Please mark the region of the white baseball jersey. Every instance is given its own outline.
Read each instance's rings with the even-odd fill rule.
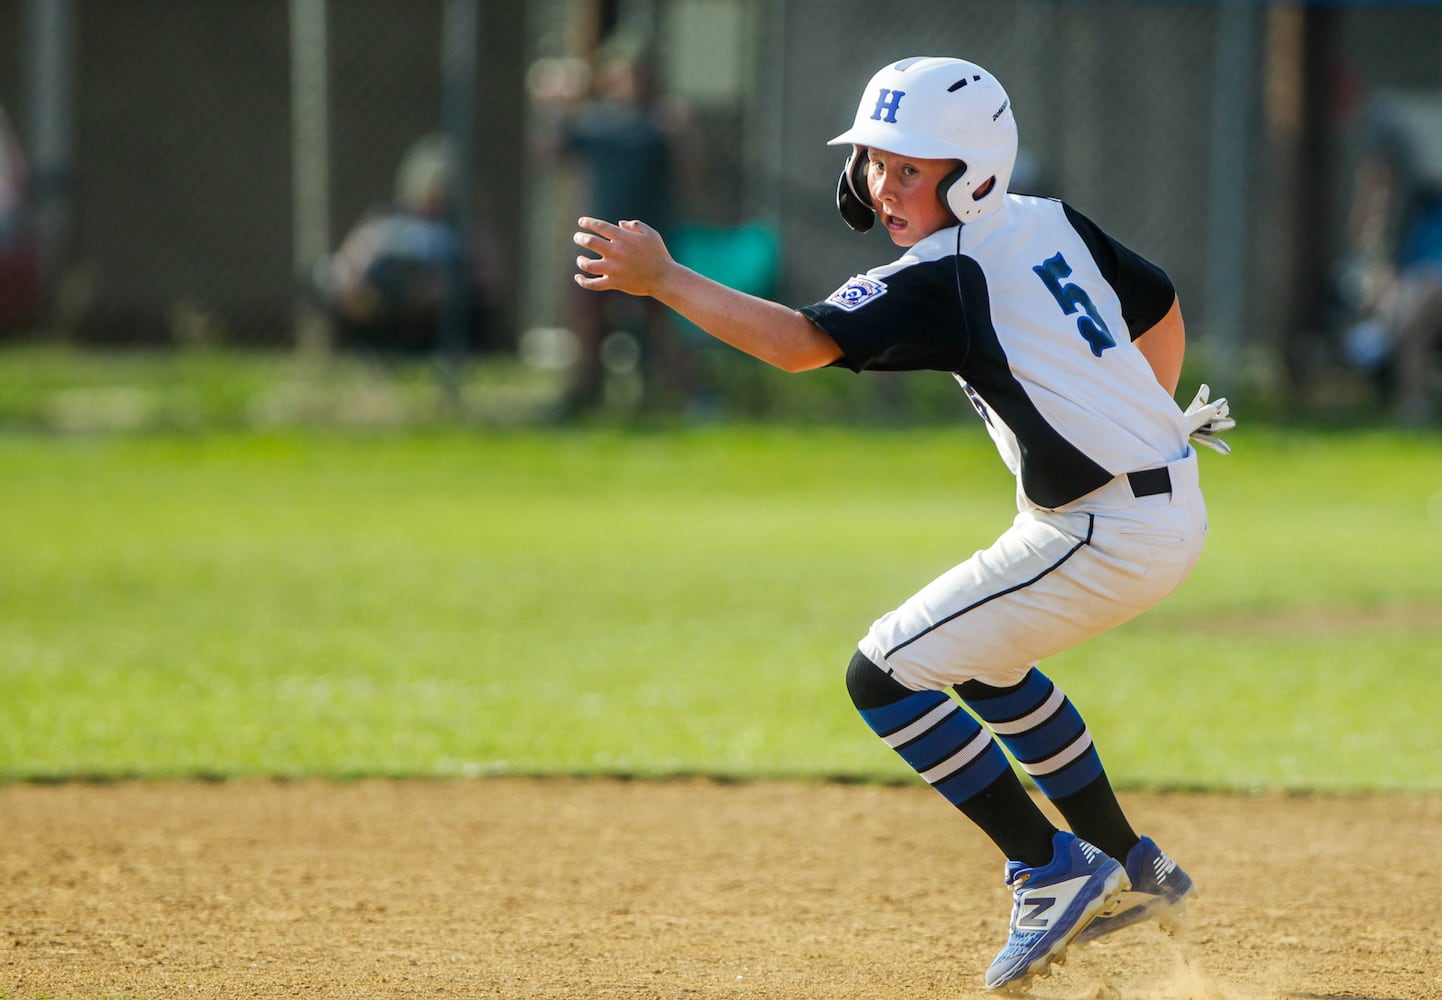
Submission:
[[[935,370],[952,373],[965,389],[1018,483],[1018,516],[992,546],[970,556],[875,622],[858,645],[863,654],[909,688],[939,689],[975,678],[1000,687],[1018,682],[1034,663],[1133,618],[1179,586],[1197,563],[1208,530],[1184,416],[1132,342],[1166,316],[1176,295],[1165,274],[1058,200],[1010,196],[1002,210],[960,227],[947,228],[923,240],[894,262],[852,279],[826,299],[802,310],[844,350],[839,363],[855,370]]]
[[[1019,485],[1019,498],[1043,509],[1060,508],[1105,485],[1119,474],[1162,466],[1188,454],[1188,435],[1183,415],[1132,342],[1168,313],[1176,294],[1162,271],[1111,238],[1074,209],[1057,200],[1011,195],[1002,209],[974,222],[936,232],[892,262],[851,279],[827,299],[800,310],[834,339],[844,352],[839,364],[855,370],[934,370],[952,373],[965,389]]]

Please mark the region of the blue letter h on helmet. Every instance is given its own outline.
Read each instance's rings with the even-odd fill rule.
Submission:
[[[906,93],[902,91],[881,88],[876,103],[871,119],[895,124],[900,100]]]

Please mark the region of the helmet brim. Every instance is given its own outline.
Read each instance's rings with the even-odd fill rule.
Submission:
[[[965,150],[952,144],[915,138],[911,139],[899,137],[896,133],[876,128],[854,127],[828,141],[829,146],[850,144],[858,147],[881,150],[898,155],[929,159],[952,159],[966,162],[1006,151],[1004,144],[973,145]]]
[[[878,127],[854,127],[830,140],[827,145],[842,145],[849,144],[865,148],[882,150],[899,155],[930,159],[961,158],[959,151],[948,145],[915,137],[906,137],[898,135],[895,129],[883,125]]]

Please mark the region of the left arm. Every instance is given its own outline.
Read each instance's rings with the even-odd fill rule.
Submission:
[[[1185,333],[1178,300],[1174,300],[1165,316],[1133,341],[1150,365],[1158,382],[1173,396],[1178,384],[1185,348]],[[1190,439],[1224,454],[1231,452],[1229,446],[1216,435],[1235,427],[1235,420],[1230,417],[1229,402],[1225,397],[1210,402],[1210,387],[1203,383],[1195,397],[1184,411]]]
[[[1169,394],[1175,394],[1179,381],[1185,349],[1185,330],[1178,299],[1174,299],[1170,309],[1158,322],[1134,340],[1135,346],[1139,349],[1150,365],[1158,381]]]

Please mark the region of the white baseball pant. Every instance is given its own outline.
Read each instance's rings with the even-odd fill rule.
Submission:
[[[861,652],[909,689],[938,690],[973,679],[995,686],[1013,685],[1037,662],[1124,623],[1164,599],[1186,579],[1199,559],[1207,531],[1206,512],[1199,485],[1196,453],[1190,447],[1186,456],[1165,466],[1171,491],[1142,496],[1126,474],[1066,507],[1054,510],[1023,506],[1009,529],[994,543],[937,578],[895,610],[878,619],[858,645]]]

